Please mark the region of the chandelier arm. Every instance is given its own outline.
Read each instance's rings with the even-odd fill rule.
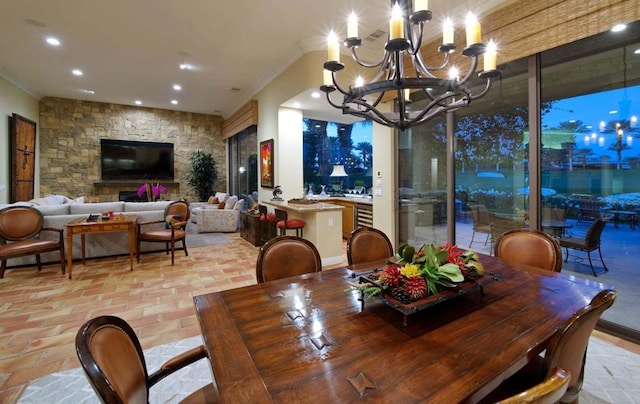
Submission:
[[[334,103],[331,98],[330,96],[331,92],[326,92],[326,96],[328,103],[332,106],[337,109],[341,109],[343,108],[342,105]]]
[[[487,77],[487,82],[485,88],[479,93],[475,95],[468,94],[474,99],[477,99],[482,97],[487,94],[490,89],[492,85],[493,79],[492,77]]]
[[[332,72],[332,78],[334,87],[341,93],[345,95],[350,94],[351,92],[349,88],[349,91],[345,91],[338,83],[336,77],[336,72]]]
[[[450,60],[450,52],[440,52],[444,54],[442,62],[439,66],[427,66],[424,62],[420,50],[416,56],[417,60],[419,63],[422,73],[434,77],[430,72],[433,71],[438,71],[444,69],[448,64]]]
[[[374,107],[360,100],[354,100],[353,103],[366,107],[366,111],[359,110],[349,107],[350,113],[354,115],[372,119],[379,123],[386,125],[395,123]]]
[[[408,24],[409,38],[410,46],[407,51],[409,55],[414,56],[420,52],[422,42],[424,25],[424,21],[422,21],[417,24],[418,28],[418,37],[414,42],[414,31],[411,24]]]
[[[361,60],[357,54],[355,45],[351,49],[353,59],[361,66],[365,67],[366,68],[375,68],[373,67],[383,66],[385,62],[388,58],[387,54],[389,53],[385,51],[385,55],[379,62],[375,63],[369,64]]]
[[[387,73],[387,79],[389,79],[389,73],[392,69],[392,67],[390,64],[390,53],[385,51],[385,57],[383,63],[373,79],[369,82],[372,83],[378,81],[382,77],[385,72]],[[389,66],[389,68],[386,67]]]
[[[477,66],[478,62],[478,58],[475,54],[474,56],[473,54],[470,68],[467,73],[462,80],[458,81],[461,85],[467,82],[476,71]]]

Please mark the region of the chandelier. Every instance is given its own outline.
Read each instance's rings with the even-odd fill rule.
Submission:
[[[363,41],[358,36],[357,17],[352,13],[348,23],[348,34],[343,43],[345,47],[350,48],[353,58],[358,64],[375,72],[372,80],[367,83],[360,77],[346,89],[338,84],[337,74],[346,67],[340,60],[340,46],[334,32],[328,35],[328,59],[324,64],[323,85],[319,88],[325,93],[329,104],[347,114],[371,120],[386,126],[404,129],[419,125],[447,112],[468,106],[472,100],[482,97],[489,91],[493,80],[502,74],[496,67],[496,48],[494,43],[484,44],[481,39],[481,26],[471,14],[466,15],[466,45],[461,54],[469,59],[468,71],[462,77],[455,66],[450,66],[447,78],[440,78],[433,73],[447,68],[451,54],[456,50],[453,25],[449,19],[445,21],[443,29],[443,42],[437,50],[443,55],[440,64],[433,66],[426,65],[421,54],[422,39],[425,23],[432,20],[432,13],[428,8],[428,0],[416,0],[413,8],[410,0],[392,0],[392,7],[388,38],[381,61],[368,63],[360,59],[357,52]],[[476,76],[486,83],[480,92],[473,94],[469,84],[478,66],[478,57],[484,54],[484,69]],[[420,91],[426,96],[426,106],[419,111],[410,110],[409,93]],[[396,112],[383,112],[378,109],[379,103],[390,98],[397,98],[397,108]],[[407,58],[413,67],[410,76],[406,76],[405,65]],[[335,102],[331,95],[337,91],[343,95],[342,102]]]

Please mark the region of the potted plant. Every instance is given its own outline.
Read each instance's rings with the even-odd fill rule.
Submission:
[[[188,185],[192,187],[200,201],[206,201],[212,192],[213,185],[217,177],[216,161],[211,154],[200,150],[196,150],[191,154],[189,171],[187,174]]]

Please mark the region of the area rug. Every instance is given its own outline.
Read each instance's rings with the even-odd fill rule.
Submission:
[[[215,245],[221,245],[231,243],[231,242],[224,234],[220,233],[197,233],[197,226],[195,223],[189,222],[187,226],[187,248],[194,248]]]
[[[583,389],[580,395],[580,404],[631,404],[638,403],[637,398],[640,393],[638,383],[640,372],[640,356],[595,337],[591,337],[588,350]],[[20,404],[61,403],[99,403],[81,368],[70,370],[53,374],[30,382],[19,401]],[[201,360],[164,379],[150,390],[150,403],[170,403],[177,402],[192,392],[211,382],[211,371],[207,360]],[[202,343],[202,337],[198,336],[144,350],[148,370],[154,371],[167,359]]]

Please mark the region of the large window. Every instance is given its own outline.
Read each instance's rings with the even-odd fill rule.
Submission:
[[[303,176],[305,189],[310,189],[313,194],[319,194],[324,191],[326,195],[352,193],[363,194],[368,192],[372,185],[372,123],[368,121],[357,122],[353,124],[344,124],[304,118],[303,126]]]
[[[235,195],[252,195],[257,196],[258,182],[257,143],[257,136],[256,127],[253,126],[228,139],[229,161],[229,174],[230,192]],[[245,208],[250,208],[252,207],[245,204]]]

